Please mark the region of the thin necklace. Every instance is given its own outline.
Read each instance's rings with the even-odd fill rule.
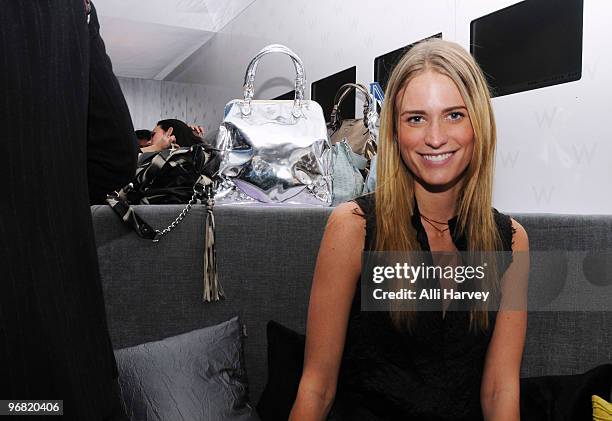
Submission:
[[[436,230],[440,233],[444,233],[445,231],[449,230],[449,224],[447,223],[442,222],[434,220],[422,214],[420,216],[430,225]],[[447,226],[443,229],[438,228],[434,223]]]

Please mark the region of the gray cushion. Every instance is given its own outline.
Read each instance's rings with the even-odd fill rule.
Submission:
[[[247,401],[247,379],[242,360],[242,329],[237,317],[223,323],[162,340],[115,351],[119,372],[119,382],[126,411],[132,420],[144,421],[249,420],[259,420],[256,414]]]

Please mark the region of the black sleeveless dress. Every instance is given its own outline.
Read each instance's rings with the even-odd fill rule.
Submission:
[[[469,329],[469,313],[464,311],[447,311],[443,318],[441,311],[418,312],[412,332],[400,331],[393,326],[388,312],[360,312],[361,302],[359,281],[350,312],[345,345],[339,376],[335,402],[328,420],[437,420],[470,421],[482,419],[480,403],[480,388],[485,357],[495,323],[496,312],[489,312],[489,330],[475,332]],[[366,251],[373,248],[375,233],[374,194],[354,199],[366,216]],[[510,218],[493,209],[495,220],[501,236],[504,250],[511,252],[513,231]],[[417,209],[411,220],[417,232],[417,239],[425,252],[430,250],[426,233]],[[459,251],[467,250],[467,239],[462,235],[453,235],[453,242]],[[511,262],[511,253],[510,258],[500,264],[500,273],[503,274]],[[450,232],[454,233],[457,221],[456,217],[449,221]]]

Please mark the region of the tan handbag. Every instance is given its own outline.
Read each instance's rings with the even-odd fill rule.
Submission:
[[[348,83],[341,86],[336,94],[332,111],[330,121],[327,125],[330,139],[332,145],[342,141],[345,137],[353,152],[366,158],[368,162],[367,169],[371,160],[376,153],[376,125],[378,118],[375,106],[367,89],[361,84]],[[363,118],[357,119],[342,119],[339,109],[342,102],[349,92],[354,89],[362,92],[365,98],[363,113]]]

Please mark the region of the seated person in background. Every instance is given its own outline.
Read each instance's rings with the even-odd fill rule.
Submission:
[[[150,139],[141,146],[141,152],[156,152],[164,149],[177,147],[189,147],[193,145],[202,143],[202,138],[198,135],[204,132],[200,126],[189,126],[185,123],[177,119],[166,119],[158,122],[155,128],[152,130]]]

